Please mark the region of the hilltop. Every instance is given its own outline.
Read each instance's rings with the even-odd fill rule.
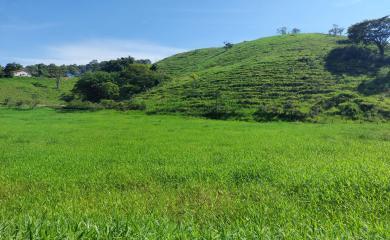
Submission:
[[[137,101],[145,104],[149,112],[158,113],[177,113],[223,119],[230,118],[268,120],[278,119],[291,120],[316,119],[331,116],[338,116],[357,119],[389,118],[390,104],[388,96],[389,79],[387,73],[388,60],[378,60],[370,50],[353,46],[343,37],[336,37],[320,34],[301,34],[271,37],[235,44],[232,49],[220,48],[213,48],[201,49],[179,54],[163,60],[158,63],[159,70],[171,76],[172,80],[168,81],[137,97]],[[382,77],[378,77],[378,72],[384,73]]]

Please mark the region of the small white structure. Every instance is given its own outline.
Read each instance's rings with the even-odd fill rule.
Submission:
[[[13,78],[14,77],[31,77],[31,74],[24,70],[19,70],[12,73]]]

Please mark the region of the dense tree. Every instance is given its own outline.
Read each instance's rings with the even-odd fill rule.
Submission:
[[[287,27],[282,27],[278,29],[277,28],[277,33],[281,35],[285,35],[288,34],[288,30]]]
[[[297,28],[293,28],[291,32],[293,34],[297,34],[301,33],[301,30]]]
[[[124,58],[120,58],[115,60],[103,61],[99,63],[97,60],[94,60],[89,63],[85,65],[75,65],[77,64],[63,66],[63,76],[71,75],[75,76],[79,76],[84,73],[89,72],[95,72],[99,71],[110,72],[120,72],[124,70],[128,66],[132,64],[139,64],[150,65],[153,63],[147,59],[136,60],[131,57],[126,57]],[[55,78],[58,76],[55,73],[58,66],[54,64],[47,65],[43,64],[37,64],[35,65],[31,65],[26,67],[27,71],[34,77],[46,77]]]
[[[55,78],[56,80],[56,88],[60,90],[61,84],[62,77],[65,75],[66,70],[66,66],[65,65],[59,66],[54,65],[56,64],[50,64],[48,67],[48,74],[50,78]]]
[[[143,64],[150,65],[152,64],[151,60],[147,59],[141,59],[139,60],[135,60],[135,63],[139,64]]]
[[[128,57],[126,58],[120,58],[115,60],[105,61],[101,62],[98,67],[100,71],[111,72],[119,72],[124,70],[128,65],[133,64],[137,62],[138,61],[142,62],[142,64],[150,64],[150,61],[148,60],[137,60],[137,61],[133,58],[132,57]]]
[[[79,76],[81,74],[81,70],[80,70],[79,66],[78,66],[75,64],[67,66],[66,67],[66,73],[70,74],[74,76]]]
[[[16,71],[24,69],[23,68],[23,66],[17,63],[9,63],[9,65],[8,63],[4,69],[4,72],[5,76],[10,77],[12,77],[12,73]]]
[[[166,79],[166,77],[156,71],[152,71],[149,65],[141,64],[129,64],[123,71],[114,73],[102,72],[88,72],[84,74],[76,84],[73,91],[75,94],[81,96],[82,100],[85,100],[94,102],[98,102],[104,99],[119,100],[124,100],[129,99],[134,95],[145,91],[155,86]]]
[[[339,27],[339,25],[335,24],[333,24],[333,26],[329,31],[329,35],[336,36],[341,36],[343,33],[345,29],[346,28]]]
[[[158,72],[152,71],[148,65],[140,64],[134,64],[128,66],[125,70],[120,73],[118,78],[116,82],[118,85],[122,86],[121,91],[121,99],[125,99],[129,98],[135,94],[145,91],[157,85],[166,79],[166,77]]]
[[[90,71],[95,72],[100,70],[100,68],[98,60],[92,60],[91,62],[86,65],[86,71]]]
[[[73,92],[78,95],[82,96],[82,100],[86,100],[90,101],[97,102],[107,97],[107,92],[111,92],[108,88],[115,88],[106,84],[113,81],[113,74],[108,73],[104,72],[86,72],[75,85]]]
[[[378,48],[381,56],[384,56],[385,48],[389,45],[390,35],[390,17],[388,16],[378,19],[368,20],[352,25],[348,30],[348,35],[349,39],[355,43],[362,43],[366,45],[371,44],[375,44]]]
[[[29,65],[31,66],[26,66],[26,70],[33,76],[35,77],[39,77],[39,70],[38,65]]]

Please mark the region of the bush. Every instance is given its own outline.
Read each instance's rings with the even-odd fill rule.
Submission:
[[[108,109],[114,109],[123,111],[132,110],[145,110],[146,108],[146,106],[142,104],[136,103],[132,101],[123,101],[119,102],[111,100],[102,100],[100,103],[103,108]]]
[[[272,105],[267,105],[261,104],[258,109],[253,115],[254,120],[259,122],[274,121],[278,120],[294,122],[292,121],[305,121],[308,116],[307,114],[299,110],[297,106],[296,106],[290,101],[289,101],[284,104],[282,108]]]
[[[66,102],[70,102],[75,100],[76,98],[77,97],[73,94],[72,93],[68,94],[62,94],[60,98],[62,100]]]
[[[278,117],[281,111],[277,106],[261,104],[258,109],[253,115],[254,120],[259,122],[263,122],[272,121],[278,120]]]
[[[210,119],[222,120],[233,119],[237,119],[243,116],[243,114],[239,112],[238,111],[238,110],[232,107],[226,106],[211,106],[213,107],[206,108],[203,113],[202,116]]]
[[[347,102],[339,105],[338,107],[340,111],[340,115],[356,120],[359,119],[359,116],[361,113],[360,107],[355,103],[351,102]]]
[[[377,94],[384,93],[388,95],[390,94],[390,72],[387,68],[385,69],[389,72],[385,73],[383,72],[386,70],[382,70],[382,71],[378,73],[378,75],[376,79],[370,81],[366,81],[362,83],[358,86],[358,91],[366,95],[372,95]]]
[[[104,109],[102,106],[96,103],[94,103],[86,101],[75,100],[68,103],[67,104],[67,105],[62,108],[65,110],[82,110],[95,111]]]

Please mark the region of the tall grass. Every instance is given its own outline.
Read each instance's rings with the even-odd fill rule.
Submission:
[[[162,116],[147,116],[138,112],[121,113],[112,111],[105,111],[89,113],[59,113],[52,110],[42,109],[24,112],[0,108],[0,239],[195,239],[199,238],[220,239],[390,239],[390,124],[317,124],[275,123],[262,124],[239,122],[225,122]]]

